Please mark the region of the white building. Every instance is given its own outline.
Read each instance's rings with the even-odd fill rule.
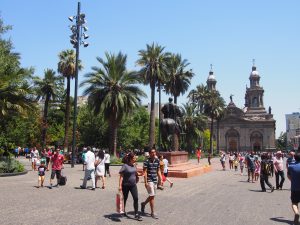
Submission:
[[[287,142],[293,145],[296,150],[299,146],[300,134],[300,114],[299,112],[295,112],[291,114],[286,114],[286,126]]]

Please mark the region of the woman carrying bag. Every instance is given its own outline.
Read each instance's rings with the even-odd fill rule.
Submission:
[[[136,163],[136,156],[131,152],[125,156],[127,160],[124,160],[124,164],[120,170],[119,172],[120,176],[119,181],[119,191],[123,193],[124,203],[124,215],[127,216],[127,214],[125,210],[126,204],[126,202],[128,198],[129,190],[133,198],[134,204],[134,209],[135,219],[142,221],[142,217],[139,215],[138,210],[138,191],[136,183],[138,182],[137,177],[143,174],[141,174],[137,172]]]

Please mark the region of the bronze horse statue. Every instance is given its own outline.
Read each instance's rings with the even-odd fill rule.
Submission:
[[[178,150],[178,146],[180,134],[181,127],[180,124],[179,117],[182,117],[182,113],[178,106],[177,105],[172,103],[173,99],[169,97],[169,103],[164,105],[161,110],[164,115],[164,117],[160,122],[161,135],[162,139],[162,144],[165,151],[171,149],[176,151]]]
[[[174,119],[170,118],[165,118],[161,120],[160,125],[162,142],[162,146],[165,151],[171,149],[172,145],[172,141],[174,137],[174,134],[176,134],[178,138],[180,135],[180,126]]]

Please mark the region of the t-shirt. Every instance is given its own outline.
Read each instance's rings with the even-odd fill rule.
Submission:
[[[168,173],[168,161],[165,157],[163,160],[164,164],[164,171],[162,172],[167,173]]]
[[[122,174],[123,178],[122,186],[132,186],[136,185],[136,175],[137,171],[135,166],[133,165],[124,164],[121,168],[119,172],[119,174]]]
[[[296,161],[295,161],[294,157],[290,156],[286,161],[288,167],[289,166],[292,164],[295,164]]]
[[[64,161],[64,159],[63,155],[62,155],[58,153],[55,154],[51,157],[52,167],[53,170],[60,170],[62,169],[62,165]]]
[[[278,158],[274,158],[274,159],[273,163],[276,168],[277,171],[283,171],[283,166],[284,168],[283,161],[282,157],[281,156],[278,160]]]
[[[254,161],[255,157],[252,155],[247,155],[246,160],[247,160],[247,164],[249,168],[254,169],[255,167]]]
[[[147,169],[147,182],[152,182],[157,183],[157,172],[160,165],[159,160],[156,158],[153,160],[150,158],[145,161],[144,162],[143,168],[146,169]]]
[[[110,163],[110,154],[106,153],[105,152],[104,159],[105,160],[104,163]]]
[[[93,152],[89,151],[88,150],[85,156],[86,169],[88,170],[92,170],[95,169],[95,154]]]
[[[47,169],[45,165],[42,165],[38,167],[38,175],[40,176],[44,176],[45,174],[46,169]]]
[[[291,191],[300,191],[300,163],[298,162],[299,163],[291,164],[288,169],[288,174],[290,175],[291,179]]]

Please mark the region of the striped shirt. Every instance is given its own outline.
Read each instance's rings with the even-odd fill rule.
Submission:
[[[160,165],[160,163],[158,159],[156,157],[153,161],[150,157],[150,159],[148,159],[144,161],[144,164],[143,168],[146,169],[147,169],[147,182],[152,182],[156,183],[158,182],[157,173],[158,169]]]

